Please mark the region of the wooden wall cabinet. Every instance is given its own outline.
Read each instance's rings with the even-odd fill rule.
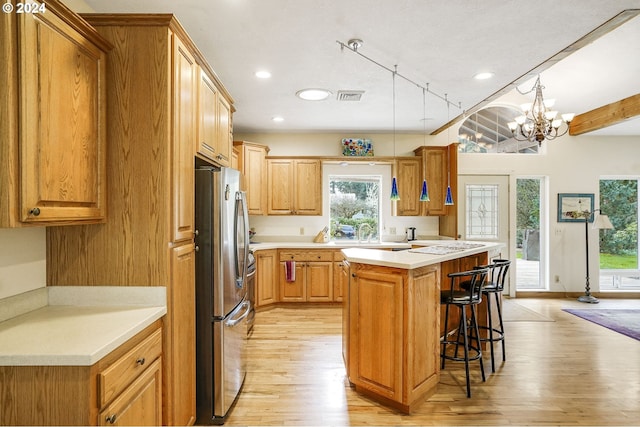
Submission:
[[[430,201],[421,203],[423,215],[442,215],[446,214],[445,198],[446,194],[448,171],[447,147],[429,147],[422,146],[415,150],[416,155],[421,157],[422,163],[422,174],[427,181],[429,191]],[[416,187],[418,191],[417,195],[419,196],[420,188]],[[420,186],[422,181],[420,179]]]
[[[420,202],[420,215],[439,215],[439,235],[458,239],[457,203],[458,191],[457,143],[453,143],[443,147],[422,146],[413,151],[422,161],[422,171],[416,189],[416,198],[419,197],[423,178],[427,178],[430,202]],[[454,203],[453,205],[445,205],[446,192],[448,184],[450,186]]]
[[[256,251],[256,276],[255,299],[257,307],[261,307],[278,302],[278,292],[277,269],[278,264],[277,249]]]
[[[329,302],[333,301],[333,256],[332,251],[294,251],[288,250],[279,252],[280,268],[279,278],[280,288],[280,302]],[[286,261],[295,261],[295,281],[286,281]]]
[[[397,178],[399,187],[398,189],[400,200],[394,203],[394,214],[398,216],[416,216],[421,214],[422,208],[422,204],[419,200],[423,178],[422,173],[423,169],[421,156],[409,159],[398,159],[394,164],[394,174]]]
[[[0,17],[0,47],[4,59],[0,65],[0,111],[3,122],[0,128],[0,177],[3,184],[0,189],[0,227],[16,227],[27,223],[47,225],[101,222],[105,220],[107,203],[106,182],[106,55],[112,46],[94,30],[56,0],[46,3],[46,13],[3,13]]]
[[[232,167],[232,109],[229,102],[206,70],[201,68],[199,72],[198,95],[198,134],[195,152],[222,167]]]
[[[268,205],[267,214],[272,215],[322,215],[322,165],[320,159],[267,158],[268,178]]]
[[[0,413],[0,425],[146,425],[153,426],[162,425],[162,336],[161,321],[157,321],[92,366],[0,366],[0,375],[3,379],[3,387],[0,391],[4,408]]]
[[[267,169],[266,156],[269,150],[267,146],[246,141],[233,141],[234,149],[238,149],[239,158],[238,161],[238,169],[244,174],[244,187],[247,194],[247,205],[249,215],[265,215],[267,211]]]
[[[163,286],[167,288],[167,301],[163,345],[163,425],[192,425],[195,421],[195,269],[193,201],[194,197],[194,159],[197,136],[198,86],[203,68],[209,77],[214,75],[184,30],[172,15],[87,14],[83,16],[100,34],[115,46],[107,64],[108,100],[108,145],[109,219],[100,227],[90,226],[51,227],[47,228],[47,284],[52,285],[76,285]],[[219,90],[223,91],[218,81],[214,81]]]

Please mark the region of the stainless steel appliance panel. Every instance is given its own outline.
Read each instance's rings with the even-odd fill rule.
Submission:
[[[215,322],[213,330],[214,336],[214,375],[223,380],[215,382],[214,395],[214,416],[223,417],[228,411],[242,387],[246,373],[246,365],[247,317],[250,310],[249,301],[243,301],[228,317],[223,320]]]
[[[196,238],[196,367],[197,371],[196,388],[197,424],[222,424],[244,381],[246,370],[247,319],[252,305],[246,297],[246,282],[249,247],[248,220],[245,195],[240,189],[240,173],[235,170],[210,166],[197,169],[195,173],[196,195],[195,206]]]

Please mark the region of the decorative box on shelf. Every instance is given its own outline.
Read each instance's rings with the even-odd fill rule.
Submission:
[[[372,143],[370,139],[348,138],[344,138],[342,141],[342,154],[345,156],[373,156],[374,154]]]

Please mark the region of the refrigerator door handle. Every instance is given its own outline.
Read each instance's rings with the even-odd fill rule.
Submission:
[[[225,326],[232,327],[236,325],[245,319],[249,315],[250,311],[250,301],[244,301],[229,317],[229,319],[225,322]],[[235,316],[243,309],[245,309],[244,313],[238,317]]]
[[[235,214],[235,222],[234,231],[236,236],[235,241],[236,287],[243,288],[246,277],[249,251],[248,243],[249,241],[248,218],[248,213],[246,203],[246,196],[243,191],[239,191],[236,193]],[[239,231],[243,232],[241,237]],[[242,256],[242,261],[240,260],[240,256]],[[242,244],[242,248],[238,246]]]

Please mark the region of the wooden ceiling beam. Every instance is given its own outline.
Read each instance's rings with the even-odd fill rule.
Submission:
[[[575,116],[570,125],[569,134],[573,136],[580,135],[614,125],[626,120],[640,115],[640,93],[627,98],[605,105],[595,109]]]

